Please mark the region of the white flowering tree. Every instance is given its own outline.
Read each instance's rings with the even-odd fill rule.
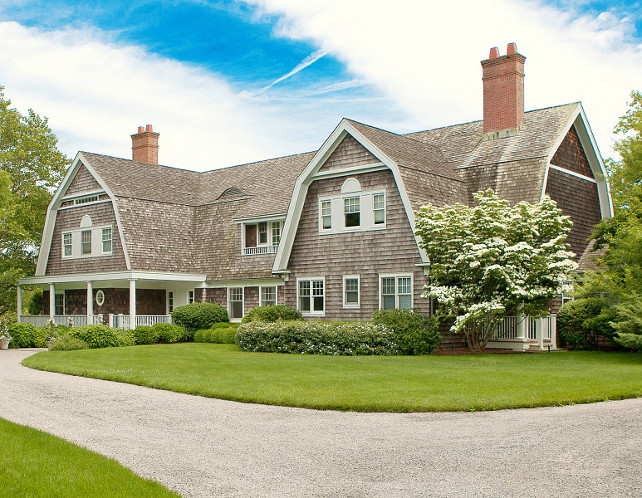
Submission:
[[[571,273],[578,267],[570,258],[575,255],[567,250],[566,238],[572,226],[571,218],[562,215],[555,202],[546,196],[535,205],[523,201],[510,208],[508,201],[499,199],[491,189],[473,194],[477,206],[471,207],[458,204],[441,207],[426,205],[417,212],[416,231],[429,258],[429,282],[424,288],[423,298],[435,298],[438,304],[438,312],[441,317],[456,317],[450,331],[465,333],[469,349],[483,350],[497,324],[505,317],[518,311],[536,317],[548,314],[547,302],[563,291]]]

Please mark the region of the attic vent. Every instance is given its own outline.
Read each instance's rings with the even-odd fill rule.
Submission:
[[[222,192],[218,199],[221,199],[239,197],[246,196],[246,193],[239,188],[235,186],[228,188]]]

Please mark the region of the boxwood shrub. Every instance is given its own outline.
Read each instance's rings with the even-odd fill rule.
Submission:
[[[441,340],[441,336],[438,331],[438,322],[435,316],[428,317],[412,310],[408,310],[390,309],[391,310],[379,310],[372,313],[373,322],[386,326],[395,336],[401,354],[408,355],[420,355],[432,353],[438,346]]]
[[[155,344],[158,340],[158,331],[154,329],[150,326],[138,326],[133,330],[133,334],[136,345],[142,345]]]
[[[89,347],[87,343],[80,339],[69,334],[65,334],[55,339],[52,344],[50,350],[55,351],[62,351],[75,350],[86,349]]]
[[[197,331],[194,335],[194,342],[224,344],[235,344],[236,333],[238,326],[237,324],[227,324],[227,327],[222,327],[221,324],[216,324],[211,328]]]
[[[392,355],[401,354],[394,335],[385,325],[362,321],[358,322],[284,321],[270,322],[254,321],[241,325],[237,331],[236,340],[238,346],[245,351],[306,354],[341,355]]]
[[[74,327],[70,329],[68,335],[84,341],[91,348],[117,347],[135,345],[134,335],[129,330],[125,330],[112,328],[102,325],[90,325],[88,326]]]
[[[182,327],[175,324],[163,323],[155,323],[151,328],[153,333],[156,334],[156,342],[163,343],[174,343],[178,342],[182,340],[186,330]]]
[[[46,340],[48,336],[47,330],[35,326],[29,323],[12,323],[7,329],[7,331],[12,338],[9,347],[14,348],[28,348],[33,347],[42,348],[46,347]]]
[[[289,306],[283,305],[266,305],[264,306],[256,307],[249,311],[242,319],[242,323],[246,323],[256,321],[274,322],[278,320],[303,320],[301,313],[297,310]]]
[[[215,323],[229,321],[227,311],[223,306],[213,303],[191,303],[186,305],[180,306],[174,309],[171,314],[173,323],[186,329],[195,331],[201,329],[206,329]]]

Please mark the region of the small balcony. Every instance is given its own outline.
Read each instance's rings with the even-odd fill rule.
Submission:
[[[269,246],[245,247],[243,249],[242,255],[256,255],[273,254],[277,253],[278,245],[267,245]]]

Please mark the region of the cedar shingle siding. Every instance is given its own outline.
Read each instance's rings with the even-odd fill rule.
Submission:
[[[320,171],[325,171],[338,170],[358,166],[378,164],[380,161],[368,151],[357,141],[352,136],[347,135],[337,147],[323,165]]]
[[[590,178],[594,178],[593,174],[586,156],[580,142],[574,125],[569,131],[562,142],[551,160],[551,164],[583,175]]]

